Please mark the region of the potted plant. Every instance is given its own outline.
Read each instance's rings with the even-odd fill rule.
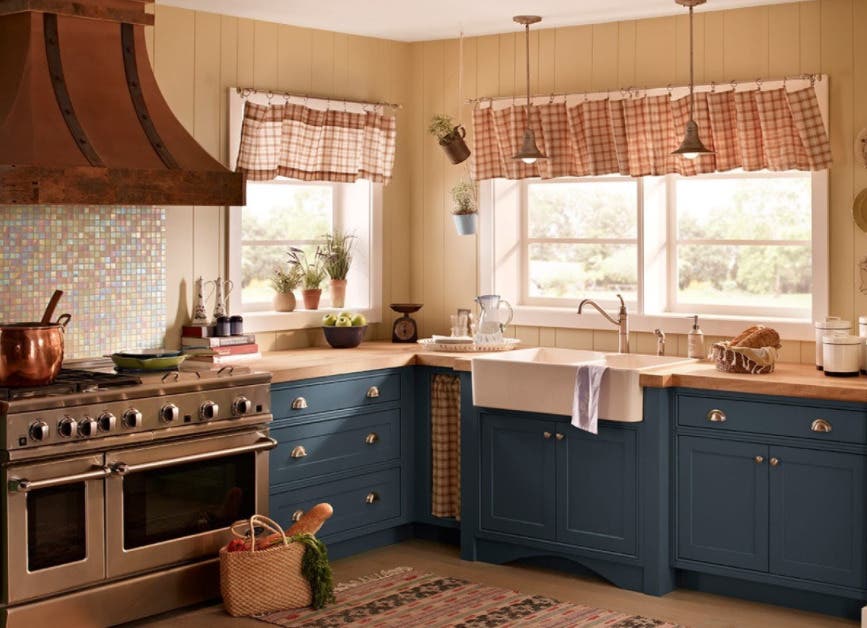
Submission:
[[[302,295],[305,309],[312,310],[318,309],[321,293],[320,286],[326,275],[323,265],[323,254],[320,248],[317,249],[312,262],[308,259],[306,254],[301,248],[291,247],[288,253],[289,264],[296,268],[299,274],[302,287]]]
[[[323,257],[324,268],[330,279],[330,294],[332,307],[339,308],[344,308],[347,279],[346,279],[352,260],[351,249],[355,236],[338,231],[333,234],[324,235],[325,243]]]
[[[470,151],[464,139],[465,135],[465,130],[462,125],[454,123],[450,116],[442,114],[437,114],[432,118],[427,131],[436,138],[453,164],[459,164],[466,160],[470,155]]]
[[[451,194],[454,202],[452,213],[458,235],[471,235],[476,232],[477,222],[477,205],[475,184],[468,179],[464,178],[454,185],[451,190]]]
[[[275,311],[282,312],[290,312],[294,310],[296,306],[296,298],[293,291],[297,288],[300,283],[301,279],[298,266],[290,265],[287,270],[279,266],[275,267],[271,277],[271,285],[275,292],[273,301]]]

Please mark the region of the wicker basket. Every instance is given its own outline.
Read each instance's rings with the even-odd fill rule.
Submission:
[[[280,610],[310,606],[312,601],[312,594],[310,585],[301,572],[301,564],[305,549],[305,544],[290,541],[277,523],[262,515],[253,515],[248,521],[242,520],[232,525],[231,530],[236,537],[243,538],[247,536],[242,530],[251,531],[257,525],[282,536],[282,543],[262,550],[255,549],[255,536],[250,532],[251,551],[228,552],[226,547],[221,548],[219,555],[221,592],[226,611],[233,616],[247,616]]]
[[[712,344],[711,358],[715,363],[717,370],[724,372],[750,374],[767,374],[774,372],[774,363],[763,365],[756,362],[752,359],[739,347],[733,347],[727,342]]]

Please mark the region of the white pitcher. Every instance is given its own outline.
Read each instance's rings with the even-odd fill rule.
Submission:
[[[233,282],[229,280],[222,281],[221,277],[217,277],[216,280],[208,282],[209,285],[213,285],[213,289],[215,300],[213,313],[214,319],[227,316],[228,310],[228,298],[233,288]]]
[[[205,285],[203,277],[199,276],[195,282],[194,296],[192,325],[204,326],[208,324],[208,319],[206,311],[206,300],[204,295]]]

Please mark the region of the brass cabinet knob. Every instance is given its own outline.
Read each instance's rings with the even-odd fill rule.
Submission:
[[[760,464],[764,462],[764,457],[760,455],[756,455],[754,459],[756,464]]]
[[[297,397],[292,401],[291,405],[291,409],[295,410],[306,409],[308,408],[308,403],[304,397]]]
[[[565,435],[561,433],[556,433],[555,436],[558,441],[560,441],[564,439],[565,437]]]
[[[548,431],[544,431],[543,434],[543,435],[545,439],[549,439],[552,437],[552,433]]]
[[[376,443],[379,439],[378,435],[374,432],[370,432],[372,433],[367,434],[365,438],[365,443],[368,445],[372,445]]]
[[[722,411],[718,409],[712,409],[707,413],[706,418],[709,422],[720,423],[725,422],[727,419],[726,414]]]
[[[305,512],[301,510],[297,510],[295,511],[294,511],[291,518],[293,522],[298,522],[302,517],[304,513]]]
[[[776,467],[780,464],[780,460],[776,457],[772,457],[769,462],[772,467]]]
[[[371,491],[366,495],[365,499],[365,503],[368,504],[372,504],[376,502],[380,499],[379,495],[375,492]]]
[[[308,455],[306,450],[304,446],[298,445],[291,450],[290,457],[296,459],[302,458]]]
[[[811,425],[811,431],[821,433],[828,433],[832,431],[832,426],[830,422],[824,419],[819,418],[813,421]]]
[[[380,392],[378,387],[376,386],[371,386],[368,390],[366,394],[366,397],[370,399],[377,398],[380,396]]]

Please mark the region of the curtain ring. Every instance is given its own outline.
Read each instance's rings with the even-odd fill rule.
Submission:
[[[273,93],[271,91],[267,91],[269,92],[266,92],[266,96],[268,104],[269,105],[270,105],[273,97]]]
[[[738,84],[736,80],[731,80],[730,83],[731,86],[733,91],[735,91],[737,87]]]
[[[715,93],[716,85],[715,81],[711,81],[710,85],[711,85],[710,93]]]
[[[553,104],[554,100],[555,94],[552,92],[549,97],[548,105]]]
[[[815,74],[811,74],[809,75],[810,85],[812,87],[814,87],[817,80],[817,75]],[[818,80],[821,81],[821,77],[818,77]]]
[[[758,90],[761,91],[763,82],[761,78],[758,78],[755,80]]]
[[[669,97],[671,97],[672,93],[672,85],[669,83],[670,84],[666,85],[666,90]]]

